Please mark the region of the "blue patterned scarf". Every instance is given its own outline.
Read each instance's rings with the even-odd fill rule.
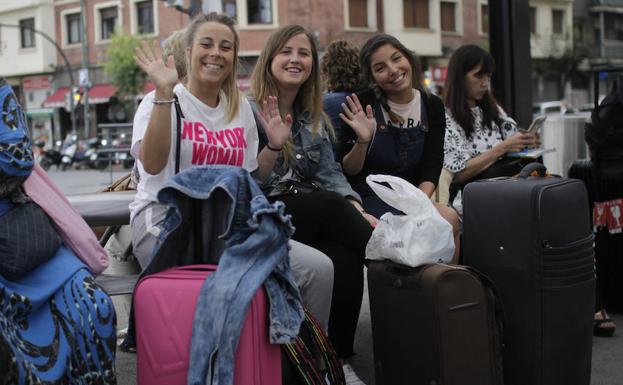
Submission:
[[[0,127],[0,172],[9,176],[19,176],[23,177],[29,175],[34,165],[33,155],[25,117],[24,113],[10,85],[3,81],[0,81],[0,106],[1,110]]]

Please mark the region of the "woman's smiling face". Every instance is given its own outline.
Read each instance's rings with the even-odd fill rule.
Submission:
[[[192,47],[189,48],[191,75],[192,79],[203,83],[212,84],[219,89],[224,82],[233,71],[235,51],[235,38],[233,33],[229,27],[223,24],[216,22],[207,22],[198,27],[194,37]]]
[[[370,63],[372,75],[375,82],[385,93],[389,99],[393,99],[393,97],[407,92],[411,93],[413,71],[409,61],[402,52],[392,45],[388,43],[381,46],[370,56]]]
[[[294,87],[298,88],[307,81],[312,71],[313,65],[313,60],[311,43],[308,38],[303,32],[290,38],[284,45],[275,55],[272,60],[271,67],[271,73],[275,80],[279,88],[287,88]]]

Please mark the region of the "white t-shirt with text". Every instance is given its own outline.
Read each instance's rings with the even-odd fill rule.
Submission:
[[[184,117],[181,122],[180,170],[195,166],[206,165],[229,165],[241,167],[251,172],[257,168],[258,137],[256,124],[250,104],[245,98],[241,98],[238,116],[227,122],[227,100],[225,95],[221,93],[218,106],[214,108],[208,106],[189,92],[181,83],[174,87]],[[134,117],[131,153],[136,160],[140,176],[140,180],[134,202],[130,204],[131,218],[151,202],[157,201],[157,192],[175,173],[175,162],[177,117],[174,104],[171,108],[171,147],[167,164],[161,172],[155,175],[147,173],[139,159],[139,144],[145,134],[154,105],[155,92],[153,91],[146,95],[140,104]]]

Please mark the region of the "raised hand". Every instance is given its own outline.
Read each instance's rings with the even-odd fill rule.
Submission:
[[[269,96],[268,99],[263,101],[262,106],[262,110],[259,112],[258,117],[263,127],[268,139],[268,143],[271,148],[280,148],[285,144],[289,137],[292,123],[292,116],[287,114],[284,121],[281,116],[278,105],[278,99],[274,96]]]
[[[166,64],[162,57],[162,50],[158,47],[154,47],[154,44],[143,40],[141,45],[135,49],[135,61],[143,71],[145,71],[154,84],[157,90],[167,90],[172,92],[173,88],[178,82],[178,74],[174,62],[173,55],[167,57]]]
[[[357,142],[366,143],[370,141],[376,128],[376,121],[374,117],[372,108],[369,104],[364,110],[356,94],[354,92],[352,95],[346,97],[346,103],[342,103],[343,113],[339,114],[340,118],[351,127],[357,136]]]

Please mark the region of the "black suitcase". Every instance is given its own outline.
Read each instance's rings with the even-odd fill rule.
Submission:
[[[483,285],[483,280],[478,274],[463,267],[441,264],[425,265],[414,269],[388,261],[370,263],[368,267],[368,280],[376,385],[503,385],[501,345],[501,318],[497,313],[501,307],[495,303],[497,297],[490,286]]]
[[[623,312],[623,264],[623,233],[611,234],[607,228],[599,227],[594,229],[595,237],[595,250],[596,272],[600,282],[601,292],[604,307],[609,311]],[[569,177],[582,180],[587,187],[591,212],[595,202],[602,202],[623,197],[623,180],[616,180],[604,178],[595,172],[591,160],[587,159],[582,159],[574,161],[569,170]]]
[[[536,169],[542,176],[546,169],[537,163],[526,166],[518,178],[497,178],[470,183],[464,190],[464,216],[463,231],[464,263],[477,269],[490,278],[498,288],[505,312],[504,364],[505,384],[510,385],[585,385],[590,384],[595,285],[593,235],[589,225],[588,197],[584,184],[577,180],[554,177],[526,176]]]

